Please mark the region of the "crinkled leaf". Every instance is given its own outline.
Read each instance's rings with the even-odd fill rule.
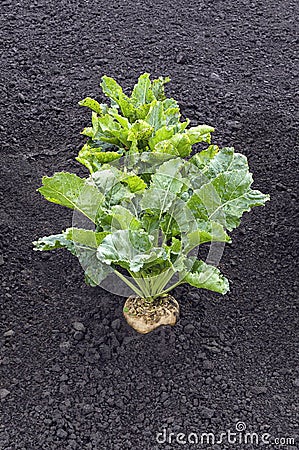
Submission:
[[[162,127],[165,123],[165,119],[162,102],[154,100],[151,104],[148,114],[145,119],[145,121],[151,125],[154,129],[155,130],[157,130]]]
[[[106,237],[98,248],[97,255],[100,261],[109,265],[113,264],[117,264],[134,272],[140,271],[145,263],[160,257],[164,250],[160,248],[152,247],[148,234],[142,231],[119,230]]]
[[[78,105],[87,107],[98,114],[101,115],[104,113],[106,106],[107,105],[102,105],[98,102],[95,100],[89,97],[86,97],[86,98],[80,101]]]
[[[74,245],[72,241],[68,239],[67,238],[65,232],[62,232],[64,233],[53,235],[47,236],[40,238],[36,241],[33,242],[35,252],[36,251],[48,251],[60,248],[65,248],[69,250],[72,254],[76,254]]]
[[[166,83],[170,82],[170,78],[168,77],[159,77],[159,78],[152,81],[152,91],[154,95],[157,100],[161,101],[165,99],[164,86]]]
[[[88,247],[95,248],[97,248],[103,240],[109,233],[110,232],[96,232],[92,230],[85,229],[81,229],[72,227],[66,230],[65,234],[68,240],[69,240],[75,243],[75,245],[78,244]]]
[[[269,201],[269,196],[250,188],[252,181],[252,176],[247,170],[234,170],[230,172],[220,173],[217,177],[205,184],[199,189],[197,189],[187,203],[191,210],[197,218],[204,220],[213,220],[218,222],[230,231],[239,225],[243,212],[250,211],[253,206],[263,206],[268,199]]]
[[[106,214],[101,222],[101,227],[105,230],[113,232],[117,230],[136,230],[142,228],[141,222],[126,208],[120,205],[114,205],[111,209],[111,211]]]
[[[88,184],[87,180],[79,178],[77,175],[65,172],[60,172],[51,177],[43,177],[43,186],[37,190],[49,201],[69,208],[78,210],[94,222],[99,206],[104,202],[104,197],[95,186]]]
[[[135,193],[137,192],[139,193],[145,190],[147,186],[146,184],[139,176],[135,175],[126,175],[122,180],[123,182],[127,184],[131,192]]]
[[[151,89],[151,85],[150,76],[148,73],[143,73],[139,78],[137,83],[134,87],[131,97],[133,103],[135,107],[138,107],[146,103],[148,103],[152,102],[155,98],[155,97]]]
[[[223,294],[226,294],[229,290],[229,282],[221,273],[215,266],[209,265],[202,261],[196,261],[193,266],[190,272],[187,273],[184,277],[184,281],[195,287],[200,288],[206,289]]]
[[[192,127],[187,130],[186,129],[186,133],[192,146],[194,143],[205,142],[210,143],[211,141],[211,132],[213,132],[214,128],[210,126],[206,125],[197,125],[199,126]]]
[[[226,147],[219,150],[217,146],[211,146],[205,150],[193,156],[190,160],[191,163],[195,164],[207,178],[211,179],[215,177],[219,174],[225,172],[236,170],[248,170],[248,164],[247,159],[243,154],[235,153],[233,148]]]
[[[135,140],[140,141],[149,139],[153,131],[153,127],[143,120],[137,120],[132,126],[129,131],[127,137],[128,141],[133,141]]]

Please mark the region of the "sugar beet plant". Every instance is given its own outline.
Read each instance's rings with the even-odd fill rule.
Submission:
[[[199,259],[197,249],[203,243],[232,242],[228,233],[238,226],[243,213],[255,206],[264,205],[269,196],[251,188],[253,180],[245,156],[234,152],[233,148],[220,148],[210,144],[212,127],[205,125],[190,128],[188,119],[182,122],[177,101],[165,97],[164,86],[168,79],[159,79],[151,81],[147,73],[139,78],[130,97],[124,94],[121,87],[111,78],[103,77],[102,90],[112,100],[109,106],[88,98],[79,103],[92,109],[92,127],[84,129],[83,134],[89,138],[76,159],[89,169],[90,174],[86,179],[67,172],[56,173],[51,177],[43,177],[43,184],[38,190],[49,201],[74,209],[77,215],[87,218],[83,226],[72,226],[61,233],[39,239],[34,244],[36,250],[51,250],[63,247],[78,257],[85,272],[86,281],[92,285],[99,285],[112,274],[117,277],[136,294],[127,300],[124,312],[127,321],[137,330],[144,333],[164,323],[174,324],[178,311],[177,302],[168,294],[174,287],[183,283],[225,294],[229,288],[229,282],[216,267]],[[206,142],[208,147],[191,157],[192,146],[199,142]]]

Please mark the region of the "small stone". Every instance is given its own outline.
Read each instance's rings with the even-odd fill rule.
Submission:
[[[194,325],[190,324],[186,325],[184,328],[184,332],[187,334],[191,334],[193,333],[195,329]]]
[[[295,387],[299,387],[299,378],[295,379],[293,383]]]
[[[100,351],[102,359],[107,360],[111,359],[111,351],[109,346],[105,344],[104,344],[100,346]]]
[[[265,386],[255,386],[251,387],[251,392],[254,394],[259,395],[267,393],[267,387]]]
[[[10,391],[4,388],[0,389],[0,400],[2,400],[6,398],[10,393]]]
[[[57,436],[62,439],[65,439],[68,435],[68,433],[64,430],[61,428],[57,430]]]
[[[83,323],[81,322],[76,322],[78,321],[74,322],[73,321],[72,327],[73,325],[74,330],[81,332],[85,333],[86,329]]]
[[[120,328],[120,319],[118,318],[116,319],[113,321],[112,321],[111,325],[114,331],[115,330],[119,330]]]
[[[217,82],[223,82],[222,78],[219,75],[215,73],[211,73],[210,75],[210,79]]]
[[[71,347],[70,341],[63,341],[65,342],[61,342],[59,345],[60,351],[65,353],[66,352],[70,349],[70,345]]]
[[[4,259],[3,255],[0,255],[0,266],[3,265],[4,265]]]
[[[183,53],[178,53],[176,57],[176,62],[179,64],[185,64],[187,61],[186,55]]]
[[[14,335],[16,333],[11,329],[7,331],[2,335],[5,337],[10,337]]]
[[[279,183],[276,183],[276,188],[277,190],[283,192],[281,191],[286,191],[287,189],[287,187],[283,184],[281,182],[277,182]]]
[[[206,418],[209,419],[213,417],[215,411],[213,409],[206,407],[202,407],[200,411],[200,414],[202,418]]]
[[[242,124],[239,121],[229,120],[225,122],[227,123],[226,124],[229,128],[237,130],[242,128]]]
[[[21,102],[25,102],[25,98],[23,94],[20,92],[18,94],[18,98],[19,98]]]
[[[213,362],[209,360],[204,360],[202,364],[203,369],[210,370],[212,370],[214,365],[213,366]]]
[[[80,331],[75,331],[74,335],[74,339],[78,341],[82,341],[84,338],[84,333]]]

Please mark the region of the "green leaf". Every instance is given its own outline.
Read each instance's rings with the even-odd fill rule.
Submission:
[[[113,78],[105,76],[102,77],[102,82],[100,83],[103,93],[110,98],[112,98],[115,102],[119,102],[118,101],[123,92],[121,87]]]
[[[159,77],[159,78],[152,81],[152,91],[154,95],[157,100],[162,101],[165,99],[164,86],[166,83],[170,82],[170,78],[168,77]]]
[[[193,156],[190,160],[190,162],[196,165],[207,178],[211,179],[216,177],[219,173],[226,172],[236,170],[244,170],[248,171],[248,164],[247,159],[243,154],[235,153],[233,148],[226,147],[219,150],[217,146],[211,146],[205,150]]]
[[[128,185],[122,185],[122,180],[127,177],[119,170],[114,167],[108,167],[110,168],[105,168],[98,171],[92,175],[92,179],[99,191],[103,194],[105,206],[108,208],[112,206],[120,203],[123,201],[128,201],[134,197],[134,193],[130,190]]]
[[[64,233],[54,235],[46,236],[42,238],[40,238],[36,241],[33,242],[35,252],[36,251],[48,251],[60,248],[65,248],[69,250],[72,254],[75,254],[75,248],[72,241],[68,239],[67,238],[65,232],[62,232]]]
[[[132,126],[129,131],[128,134],[128,138],[127,136],[128,141],[133,141],[135,140],[140,141],[149,139],[153,131],[153,127],[150,125],[145,121],[141,120],[137,120]]]
[[[217,177],[205,184],[199,189],[195,190],[193,195],[187,203],[189,207],[196,217],[205,220],[213,220],[218,222],[230,231],[240,224],[240,220],[244,212],[250,211],[253,206],[263,206],[268,199],[269,201],[269,196],[250,188],[252,181],[252,176],[247,170],[234,170],[230,172],[220,173]]]
[[[162,104],[160,101],[154,100],[151,104],[149,111],[145,119],[145,121],[149,123],[154,129],[156,131],[164,125],[165,125],[165,118]]]
[[[44,185],[37,190],[49,201],[69,208],[78,210],[94,222],[99,206],[103,203],[104,197],[95,186],[88,184],[87,180],[79,178],[77,175],[65,172],[60,172],[51,177],[43,177],[42,181]]]
[[[100,285],[100,284],[109,274],[113,272],[112,268],[110,266],[99,261],[97,257],[97,249],[91,247],[84,246],[80,247],[76,247],[77,251],[77,256],[81,265],[84,270],[85,274],[85,278],[88,284],[92,286]]]
[[[145,73],[139,77],[138,82],[134,87],[133,91],[132,92],[131,99],[135,107],[139,107],[147,103],[148,103],[152,102],[155,98],[155,97],[151,89],[151,82],[148,73]]]
[[[74,227],[66,230],[65,234],[68,240],[69,240],[77,244],[92,248],[96,248],[100,245],[103,240],[109,233],[110,232],[96,232],[91,230],[75,228]]]
[[[198,229],[192,232],[187,235],[187,244],[184,252],[188,252],[199,245],[208,242],[231,242],[230,238],[225,231],[222,225],[218,223],[213,221],[207,222],[201,221],[203,222],[197,221]]]
[[[115,205],[111,207],[111,211],[105,215],[104,219],[101,222],[102,229],[113,232],[117,230],[136,230],[142,228],[140,221],[126,208],[120,205]]]
[[[155,248],[151,246],[151,242],[147,233],[141,231],[119,230],[106,237],[98,248],[97,255],[100,261],[108,265],[117,264],[133,272],[139,272],[145,263],[156,259],[166,252],[160,248]]]
[[[210,143],[211,141],[211,134],[214,130],[214,128],[210,126],[206,125],[197,125],[199,126],[189,128],[186,132],[190,141],[191,145],[196,144],[194,143],[205,142]]]
[[[196,261],[193,266],[192,270],[184,276],[184,281],[195,287],[200,288],[206,289],[223,294],[226,294],[229,290],[229,282],[221,273],[216,267],[207,264],[202,261]]]
[[[118,159],[122,156],[120,153],[109,151],[105,152],[98,149],[92,148],[85,145],[80,151],[76,159],[79,162],[88,168],[91,173],[95,172],[100,169],[101,165],[110,162],[114,161]]]
[[[160,128],[159,128],[154,135],[154,136],[149,139],[149,147],[153,150],[158,143],[169,139],[174,135],[175,131],[175,127],[174,126],[170,127],[164,126]]]
[[[189,155],[190,154],[192,149],[190,140],[189,135],[181,133],[176,133],[170,140],[171,144],[173,145],[176,150],[177,154],[181,157],[185,157]]]
[[[78,105],[87,107],[98,114],[101,115],[103,114],[103,106],[101,105],[95,100],[89,97],[86,97],[86,98],[80,101]],[[106,106],[105,104],[104,107]]]
[[[127,184],[131,192],[134,193],[138,192],[139,193],[145,190],[147,186],[146,184],[139,176],[135,175],[126,175],[122,180],[123,182]]]

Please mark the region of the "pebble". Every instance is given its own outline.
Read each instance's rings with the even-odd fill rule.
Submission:
[[[68,433],[64,430],[61,428],[57,430],[57,436],[62,439],[65,439],[68,435]]]
[[[176,62],[179,64],[185,64],[187,61],[186,55],[183,53],[178,53],[176,57]]]
[[[191,334],[193,333],[195,329],[194,325],[190,324],[189,324],[185,326],[184,329],[185,333],[187,334]]]
[[[0,389],[0,400],[2,400],[6,398],[10,393],[10,391],[4,388]]]
[[[214,81],[221,82],[223,82],[223,80],[219,75],[215,73],[211,73],[210,75],[210,79]]]
[[[0,255],[0,266],[3,265],[4,265],[4,259],[3,255]]]
[[[208,418],[208,419],[212,418],[215,412],[213,409],[206,407],[202,407],[200,410],[200,414],[202,418]]]
[[[242,124],[239,121],[229,120],[225,122],[227,123],[226,124],[229,128],[234,129],[240,129],[242,128]]]
[[[84,333],[80,331],[75,331],[74,335],[74,339],[78,341],[82,341],[84,338]]]
[[[73,325],[74,330],[81,332],[83,332],[83,334],[86,330],[86,328],[82,322],[73,322],[72,327]]]
[[[10,337],[14,335],[16,333],[11,329],[9,330],[4,333],[3,334],[4,337]]]
[[[114,320],[111,325],[114,331],[115,330],[119,330],[120,328],[120,319],[118,318]]]
[[[258,395],[267,393],[267,387],[265,386],[252,386],[251,388],[251,392],[254,394]]]
[[[299,378],[295,379],[293,383],[295,387],[299,387]]]

